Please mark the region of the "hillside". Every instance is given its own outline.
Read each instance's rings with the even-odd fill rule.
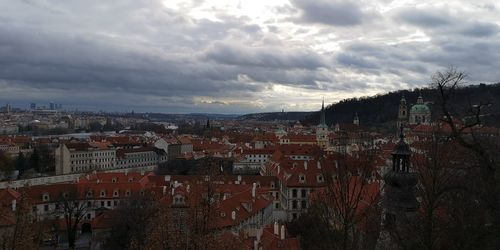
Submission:
[[[403,94],[407,100],[408,108],[415,103],[421,91],[424,100],[431,108],[433,119],[437,119],[440,115],[439,110],[435,107],[436,93],[434,89],[426,89],[404,90],[368,97],[347,99],[326,107],[326,119],[328,125],[338,123],[351,123],[356,113],[357,113],[361,124],[370,127],[387,128],[393,125],[397,118],[399,102]],[[485,85],[487,84],[471,85],[457,89],[455,98],[452,101],[452,105],[459,114],[466,108],[469,102],[476,103],[481,100],[484,101],[489,101],[493,103],[489,111],[490,115],[485,119],[488,125],[500,127],[500,83]],[[312,125],[319,123],[319,112],[315,112],[301,121],[304,123]]]
[[[239,120],[247,120],[268,121],[295,121],[302,120],[314,113],[312,112],[269,112],[267,113],[258,113],[248,114],[238,117]]]

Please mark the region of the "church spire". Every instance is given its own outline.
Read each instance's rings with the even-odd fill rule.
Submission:
[[[326,126],[325,110],[324,109],[324,99],[323,97],[321,112],[320,121],[320,125],[324,125]]]

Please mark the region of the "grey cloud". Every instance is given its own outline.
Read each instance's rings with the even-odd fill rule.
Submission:
[[[346,66],[351,67],[359,68],[374,69],[378,68],[378,66],[370,62],[369,62],[361,57],[352,54],[346,53],[342,53],[337,56],[337,58],[338,62]]]
[[[451,18],[447,10],[443,9],[444,10],[434,9],[420,9],[412,8],[410,9],[405,9],[399,12],[397,16],[397,20],[398,20],[414,25],[421,27],[428,28],[435,28],[441,26],[447,25],[451,23]]]
[[[492,36],[498,33],[499,29],[498,25],[493,23],[485,23],[476,22],[469,24],[468,27],[464,28],[461,32],[463,35],[475,37],[487,37]]]
[[[326,1],[320,0],[316,1],[302,0],[292,0],[293,5],[301,10],[300,20],[306,22],[313,23],[317,23],[336,26],[350,26],[362,24],[364,15],[359,6],[350,1]]]
[[[313,69],[326,66],[324,60],[317,54],[311,51],[293,50],[285,50],[281,48],[265,47],[267,48],[259,48],[247,47],[235,44],[217,42],[210,47],[206,53],[206,58],[222,63],[232,65],[237,65],[258,67],[269,68],[267,67],[287,69],[288,68],[296,68]]]

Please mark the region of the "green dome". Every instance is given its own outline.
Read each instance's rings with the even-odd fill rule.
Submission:
[[[413,105],[410,111],[410,113],[430,113],[430,110],[428,106],[424,104],[415,104],[417,105]]]

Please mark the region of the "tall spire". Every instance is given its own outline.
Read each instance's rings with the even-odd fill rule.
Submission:
[[[324,98],[323,96],[322,105],[321,112],[320,121],[320,125],[326,125],[325,111],[324,108]]]

